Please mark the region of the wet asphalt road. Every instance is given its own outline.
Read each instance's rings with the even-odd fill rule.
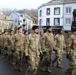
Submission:
[[[12,65],[11,65],[6,62],[5,63],[3,59],[0,55],[0,75],[25,75],[25,72],[28,66],[28,64],[24,61],[22,66],[23,68],[23,72],[15,71]],[[61,64],[63,67],[63,69],[59,69],[55,67],[52,66],[50,67],[52,71],[52,73],[50,74],[46,72],[44,72],[39,69],[38,70],[37,74],[35,75],[64,75],[65,70],[67,69],[69,64],[68,59],[66,59],[66,55],[64,53],[63,58],[63,60]],[[76,75],[76,71],[75,74],[73,75]]]

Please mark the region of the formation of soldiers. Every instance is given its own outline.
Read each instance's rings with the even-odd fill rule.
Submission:
[[[22,29],[22,28],[23,27],[19,26],[16,33],[15,33],[14,29],[11,29],[9,33],[6,29],[3,33],[0,30],[0,52],[4,60],[5,61],[6,61],[12,64],[15,70],[18,70],[23,71],[22,67],[23,57],[24,55],[26,59],[29,64],[29,66],[26,71],[26,74],[24,75],[28,75],[32,74],[35,75],[37,73],[37,69],[38,69],[40,63],[40,67],[42,71],[46,71],[50,73],[52,72],[50,68],[51,63],[53,65],[51,66],[56,66],[58,68],[63,69],[63,67],[59,64],[61,64],[63,53],[64,48],[66,52],[66,57],[68,58],[70,63],[69,62],[69,67],[64,74],[65,75],[73,75],[74,72],[76,68],[76,30],[74,30],[73,34],[68,37],[66,41],[65,38],[63,34],[62,29],[58,29],[57,33],[55,34],[52,33],[52,29],[51,26],[47,26],[46,28],[46,32],[41,36],[40,37],[38,26],[33,26],[32,29],[31,33],[29,35],[27,31],[24,31],[24,35]],[[53,51],[55,51],[55,59],[53,59]]]

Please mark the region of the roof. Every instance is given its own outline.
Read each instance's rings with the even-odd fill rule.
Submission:
[[[25,13],[24,17],[25,15],[25,18],[29,19],[33,19]]]
[[[38,9],[44,6],[55,5],[63,4],[76,3],[76,0],[54,0],[50,1],[46,3],[41,5]]]
[[[31,16],[32,19],[37,20],[38,20],[38,18],[34,16]]]
[[[0,11],[0,19],[5,19],[7,17],[2,13]]]

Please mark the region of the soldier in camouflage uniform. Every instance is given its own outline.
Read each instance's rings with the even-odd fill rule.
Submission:
[[[54,66],[55,62],[57,62],[57,66],[55,67],[62,69],[62,66],[60,66],[62,60],[63,50],[64,46],[65,48],[65,41],[64,37],[62,33],[62,29],[60,29],[59,28],[58,33],[55,37],[55,41],[56,45],[55,49],[56,51],[56,56],[52,63],[53,63]]]
[[[26,39],[25,46],[25,50],[26,58],[28,55],[29,59],[29,67],[26,72],[26,75],[29,75],[30,73],[35,75],[37,71],[40,58],[39,57],[41,48],[40,41],[40,37],[37,33],[39,32],[38,27],[39,26],[33,26],[32,29],[32,33],[30,34],[28,39]]]
[[[8,33],[6,29],[4,32],[3,40],[4,44],[3,50],[4,48],[3,52],[4,60],[7,61],[8,56],[7,58],[8,52],[7,54],[8,50]]]
[[[15,62],[14,66],[15,70],[16,70],[20,69],[18,70],[23,71],[22,66],[23,55],[24,49],[24,36],[22,32],[22,27],[20,26],[18,27],[18,31],[14,36],[14,47],[15,51],[14,56],[14,64]]]
[[[43,46],[42,47],[44,58],[43,56],[42,69],[43,71],[47,71],[47,72],[51,73],[50,66],[52,59],[53,48],[55,47],[54,37],[52,33],[52,29],[51,26],[47,26],[47,30],[45,34],[43,35],[42,40]]]
[[[14,31],[13,28],[10,32],[10,35],[8,35],[8,62],[13,64],[13,60],[14,48]]]
[[[0,53],[1,55],[2,47],[2,31],[0,29]]]
[[[76,29],[75,29],[73,34],[71,35],[67,41],[67,51],[68,57],[67,57],[69,60],[69,67],[66,71],[64,75],[73,75],[74,71],[75,73],[76,67]]]

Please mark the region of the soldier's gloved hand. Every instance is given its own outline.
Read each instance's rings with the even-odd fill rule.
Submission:
[[[43,55],[46,55],[46,52],[44,50]]]
[[[8,48],[7,47],[4,48],[7,52]]]
[[[13,53],[16,51],[12,50],[12,54]]]
[[[30,59],[28,55],[24,58],[26,58],[26,60],[30,60]]]
[[[57,53],[57,50],[55,49],[52,50]]]
[[[41,51],[40,53],[39,57],[40,55],[40,60],[44,59],[43,58],[43,53]]]
[[[70,54],[66,54],[66,58],[69,59],[70,59]]]

